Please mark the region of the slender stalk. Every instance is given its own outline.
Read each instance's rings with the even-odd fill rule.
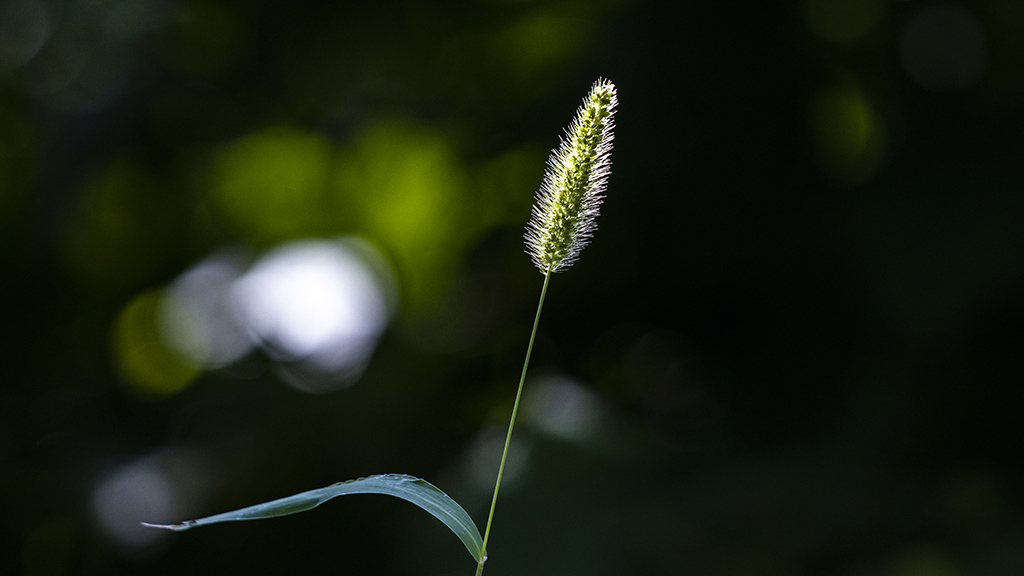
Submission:
[[[487,559],[487,545],[507,455],[522,393],[531,355],[551,274],[550,270],[546,271],[543,285],[527,350],[507,433],[501,458],[493,495],[483,538],[483,558],[477,565],[475,576],[480,576],[483,571],[483,566]]]

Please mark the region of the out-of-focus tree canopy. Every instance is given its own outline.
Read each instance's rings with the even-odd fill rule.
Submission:
[[[616,82],[619,98],[613,171],[594,240],[571,270],[553,277],[488,552],[487,574],[878,574],[893,576],[1024,574],[1024,6],[1014,1],[797,0],[786,2],[595,0],[515,0],[283,3],[230,0],[1,0],[0,10],[0,573],[45,576],[72,574],[470,574],[462,544],[434,519],[404,502],[371,496],[346,497],[307,514],[171,534],[139,526],[209,515],[356,477],[391,472],[422,476],[449,493],[482,525],[542,279],[524,252],[522,234],[547,157],[585,92],[599,76]]]

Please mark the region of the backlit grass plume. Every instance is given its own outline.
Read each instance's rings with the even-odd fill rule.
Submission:
[[[483,558],[478,564],[476,576],[481,575],[486,557],[486,550],[504,468],[532,351],[551,274],[565,269],[572,265],[596,228],[595,220],[610,171],[615,108],[617,104],[616,88],[609,80],[599,79],[592,87],[569,127],[558,149],[553,151],[526,230],[526,243],[534,263],[544,273],[544,280],[506,437],[482,544]]]
[[[596,228],[596,220],[610,171],[615,109],[617,104],[616,88],[609,80],[599,79],[583,101],[558,148],[551,154],[526,233],[526,244],[534,263],[543,273],[558,272],[572,265]]]
[[[534,263],[545,275],[498,470],[485,530],[482,537],[470,514],[438,488],[423,479],[401,474],[382,474],[360,478],[233,511],[175,524],[144,524],[152,527],[180,531],[215,523],[271,518],[306,511],[338,496],[353,494],[370,493],[394,496],[415,504],[438,518],[458,536],[476,562],[475,576],[481,576],[487,557],[487,547],[502,477],[532,351],[551,274],[565,269],[574,262],[596,228],[595,220],[609,174],[613,124],[617,98],[615,85],[601,78],[593,86],[566,132],[558,149],[553,151],[527,227],[526,242]]]

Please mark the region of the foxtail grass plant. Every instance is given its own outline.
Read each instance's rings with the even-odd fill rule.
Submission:
[[[610,172],[615,110],[617,106],[616,88],[609,80],[599,79],[592,87],[565,133],[558,148],[552,151],[525,233],[527,252],[544,279],[504,444],[483,536],[467,512],[445,493],[425,480],[404,474],[386,474],[364,477],[230,512],[169,525],[143,523],[150,527],[181,531],[200,526],[222,522],[270,518],[309,510],[337,496],[360,493],[384,494],[401,498],[419,506],[439,519],[459,537],[477,563],[475,576],[481,576],[487,557],[487,547],[509,448],[544,302],[551,276],[570,267],[590,240],[596,228],[596,219]]]

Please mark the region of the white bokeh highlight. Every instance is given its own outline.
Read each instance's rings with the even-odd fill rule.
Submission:
[[[497,475],[507,432],[499,428],[488,428],[479,432],[466,448],[462,461],[466,475],[474,488],[481,493],[492,492]],[[528,472],[531,453],[531,448],[528,442],[517,436],[512,436],[502,478],[502,487],[507,492],[515,489]]]
[[[142,556],[152,553],[171,536],[170,532],[145,526],[141,523],[170,524],[191,517],[204,507],[212,480],[209,458],[202,451],[173,446],[169,446],[124,464],[101,478],[92,488],[90,502],[93,521],[103,535],[121,552],[129,555]]]
[[[300,363],[304,371],[337,376],[337,383],[349,381],[361,374],[388,324],[393,311],[395,285],[379,253],[365,241],[350,238],[339,240],[308,240],[289,243],[267,253],[233,284],[231,293],[236,313],[254,342],[261,345],[276,359],[285,363]],[[289,378],[289,383],[298,384],[296,378]]]
[[[154,518],[178,517],[181,513],[172,483],[160,469],[147,461],[126,466],[101,481],[94,490],[91,503],[94,518],[103,532],[119,548],[129,551],[138,551],[151,546],[166,538],[167,533],[142,526],[141,522],[150,521]]]
[[[602,400],[593,392],[575,380],[564,376],[550,375],[537,378],[526,383],[523,402],[523,416],[534,428],[546,434],[563,440],[575,442],[586,442],[598,434],[603,426],[607,425],[607,410]]]
[[[194,364],[209,369],[231,364],[251,351],[253,344],[236,314],[231,299],[233,286],[244,271],[246,257],[237,251],[223,250],[203,260],[184,273],[167,288],[162,299],[159,312],[162,339],[169,347],[186,357]]]
[[[159,312],[159,326],[163,344],[190,362],[207,370],[229,366],[260,348],[274,361],[274,366],[284,382],[305,392],[326,392],[352,384],[363,372],[397,309],[397,287],[392,270],[383,255],[368,242],[357,237],[332,239],[306,239],[283,244],[256,258],[240,249],[222,249],[188,269],[165,289]]]

